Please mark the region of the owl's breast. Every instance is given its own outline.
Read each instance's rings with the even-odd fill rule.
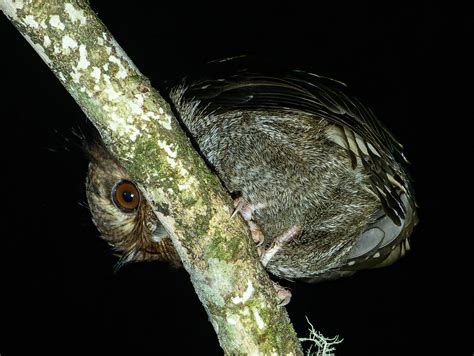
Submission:
[[[228,190],[235,196],[243,198],[252,208],[252,220],[257,223],[265,237],[263,247],[269,249],[274,240],[293,227],[297,227],[300,233],[273,257],[266,267],[275,275],[290,279],[307,278],[340,265],[355,241],[355,236],[361,234],[370,217],[380,205],[377,198],[367,191],[368,179],[360,170],[352,167],[350,159],[344,149],[327,139],[325,121],[294,114],[268,116],[258,112],[244,112],[208,117],[202,124],[210,125],[197,140],[202,152],[215,169]]]

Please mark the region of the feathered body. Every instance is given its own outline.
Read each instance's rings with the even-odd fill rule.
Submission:
[[[389,264],[403,255],[408,245],[407,238],[416,222],[415,204],[409,178],[405,170],[401,147],[374,117],[372,113],[346,94],[344,86],[332,80],[303,72],[292,72],[275,77],[241,71],[223,78],[212,78],[178,86],[170,95],[182,122],[198,145],[201,153],[220,178],[230,194],[243,200],[252,207],[252,219],[259,227],[265,237],[263,247],[269,249],[277,236],[294,227],[298,228],[298,234],[269,259],[266,268],[276,276],[313,282],[351,274],[356,270]],[[103,148],[92,148],[93,155],[88,182],[88,195],[95,222],[102,234],[129,260],[158,259],[178,260],[169,241],[145,200],[134,212],[113,212],[117,209],[110,197],[115,182],[128,178],[126,172],[110,157],[101,161],[100,154],[107,154]],[[117,230],[123,230],[122,225],[127,217],[130,227],[125,237],[107,238]],[[107,215],[107,227],[102,224],[104,211]],[[136,226],[149,226],[145,230]],[[112,161],[114,169],[109,169]]]

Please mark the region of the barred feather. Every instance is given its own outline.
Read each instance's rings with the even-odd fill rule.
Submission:
[[[198,110],[202,110],[202,115],[217,114],[234,110],[289,111],[310,114],[319,119],[324,119],[335,126],[327,133],[330,139],[347,150],[354,168],[361,163],[370,176],[372,185],[372,192],[378,196],[385,212],[397,226],[405,216],[406,208],[401,201],[401,193],[407,194],[410,204],[416,205],[410,179],[403,166],[407,161],[402,151],[402,146],[384,126],[375,118],[374,114],[357,100],[348,95],[345,85],[334,80],[311,73],[300,71],[293,71],[277,77],[249,72],[244,70],[226,77],[202,80],[189,84],[185,96],[199,100]]]

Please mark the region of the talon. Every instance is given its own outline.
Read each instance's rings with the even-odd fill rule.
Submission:
[[[231,215],[231,219],[233,219],[236,215],[239,212],[243,209],[246,204],[243,198],[239,197],[234,200],[234,210],[232,214]]]
[[[258,247],[262,245],[264,241],[264,236],[260,228],[256,222],[252,220],[252,215],[255,210],[265,207],[265,204],[257,204],[255,205],[248,203],[244,198],[240,197],[234,200],[234,204],[235,208],[231,216],[231,219],[235,217],[238,211],[242,217],[247,224],[251,233],[251,237]]]
[[[244,221],[248,221],[252,220],[252,215],[255,210],[265,208],[267,205],[264,203],[251,204],[247,202],[244,198],[240,197],[234,200],[234,206],[235,208],[231,216],[231,218],[235,217],[235,216],[239,211]]]
[[[281,286],[277,283],[272,281],[274,287],[277,295],[277,297],[280,301],[279,306],[281,307],[285,306],[290,302],[292,295],[291,291],[288,289]]]
[[[250,220],[250,221],[247,222],[250,230],[253,241],[256,243],[257,248],[259,247],[263,244],[264,240],[264,236],[259,226],[255,222]]]
[[[240,213],[242,217],[245,221],[250,221],[252,218],[252,214],[255,209],[252,205],[246,202],[244,198],[240,197],[234,200],[234,206],[235,208],[230,218],[234,218],[238,211]]]

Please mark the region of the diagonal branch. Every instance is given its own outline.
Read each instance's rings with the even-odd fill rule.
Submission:
[[[171,111],[169,106],[134,65],[85,1],[33,0],[0,0],[0,8],[56,75],[99,131],[106,145],[143,189],[161,222],[167,230],[217,333],[222,348],[229,354],[241,354],[301,354],[301,349],[295,333],[284,308],[280,308],[270,280],[259,261],[246,227],[241,219],[230,219],[232,204],[230,197],[193,148]]]

